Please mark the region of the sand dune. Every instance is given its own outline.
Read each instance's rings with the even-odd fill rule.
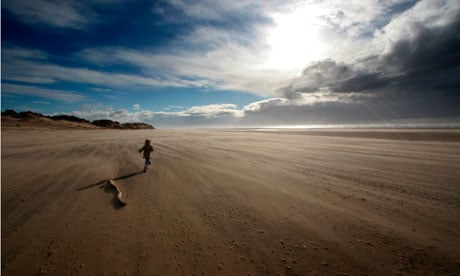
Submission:
[[[171,131],[159,130],[117,131],[113,130],[8,130],[2,132],[2,275],[29,275],[33,274],[128,275],[323,275],[454,274],[460,271],[460,132],[425,130],[403,131],[287,131],[283,132],[220,130]],[[152,167],[148,173],[142,173],[143,161],[138,151],[146,137],[151,139],[155,150]],[[126,206],[119,205],[115,190],[106,182],[113,178],[122,190]]]

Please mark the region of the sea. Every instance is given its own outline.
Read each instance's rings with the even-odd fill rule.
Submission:
[[[258,126],[250,127],[250,129],[261,131],[291,130],[314,129],[386,129],[460,129],[460,117],[458,118],[447,118],[413,119],[396,120],[381,122],[344,123],[338,124],[306,124],[280,125]]]

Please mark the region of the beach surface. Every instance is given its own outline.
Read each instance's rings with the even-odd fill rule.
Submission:
[[[256,130],[77,130],[18,129],[2,129],[1,159],[1,275],[230,275],[409,275],[416,274],[449,275],[460,273],[460,130],[326,130],[292,131]],[[147,173],[142,173],[143,159],[139,151],[145,139],[151,139],[155,149],[152,165]],[[112,178],[120,188],[127,206],[119,205],[115,188],[107,183]]]

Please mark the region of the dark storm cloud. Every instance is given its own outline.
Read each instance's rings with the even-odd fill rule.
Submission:
[[[322,89],[326,88],[330,91],[337,92],[364,92],[370,90],[379,89],[387,86],[389,81],[386,77],[380,76],[380,74],[356,69],[353,66],[342,63],[337,63],[332,60],[326,60],[315,63],[304,70],[301,78],[293,83],[289,86],[281,90],[287,98],[295,98],[298,93],[316,92]]]
[[[456,20],[449,25],[443,28],[429,28],[421,27],[417,30],[415,38],[412,40],[407,39],[397,42],[394,47],[392,52],[383,58],[383,64],[385,69],[390,75],[395,73],[396,77],[390,77],[394,83],[395,87],[407,91],[416,93],[420,91],[438,93],[440,92],[449,93],[460,90],[460,84],[459,77],[460,67],[460,15],[458,15]]]
[[[392,81],[388,78],[383,77],[377,73],[360,73],[350,78],[338,83],[332,84],[330,87],[332,92],[361,92],[378,91],[381,89],[388,88]]]
[[[444,71],[460,66],[460,14],[454,22],[445,27],[431,28],[427,28],[422,26],[415,30],[415,38],[411,40],[407,39],[398,41],[394,46],[392,52],[383,58],[385,67],[395,67],[399,71],[408,74],[422,74],[431,73],[439,70]]]
[[[295,98],[298,93],[316,92],[325,89],[334,92],[348,93],[352,92],[359,93],[391,92],[402,89],[406,92],[431,91],[435,93],[445,89],[460,89],[460,82],[458,76],[460,65],[460,14],[454,22],[446,26],[429,28],[422,26],[415,27],[413,39],[404,39],[395,43],[389,53],[380,57],[369,57],[366,62],[367,69],[356,69],[358,65],[339,63],[329,59],[313,64],[305,69],[301,78],[297,79],[290,85],[280,90],[287,98]]]
[[[290,85],[279,90],[283,95],[285,97],[289,99],[297,98],[299,93],[316,92],[322,88],[331,86],[338,81],[344,81],[349,78],[353,77],[356,73],[348,66],[342,63],[338,65],[334,60],[327,59],[313,64],[304,70],[301,77],[290,84]]]
[[[251,111],[245,111],[244,115],[241,119],[241,124],[248,125],[272,125],[295,124],[344,124],[365,123],[372,122],[376,123],[394,120],[424,118],[453,118],[458,121],[458,102],[453,101],[448,97],[437,96],[432,94],[425,97],[393,97],[394,93],[384,97],[380,95],[368,98],[364,103],[363,100],[346,103],[334,101],[317,103],[309,105],[300,105],[292,103],[281,105],[266,105],[257,110]]]
[[[453,117],[458,116],[460,108],[460,14],[451,23],[443,26],[429,27],[418,25],[412,28],[412,36],[394,42],[386,54],[379,56],[369,56],[354,64],[339,62],[330,59],[317,62],[305,68],[301,77],[293,81],[290,85],[277,91],[289,101],[281,104],[271,102],[260,106],[260,108],[245,112],[245,119],[261,123],[281,123],[284,119],[294,123],[356,122],[364,120],[373,121],[404,118],[445,117]],[[321,95],[323,93],[345,96],[337,100],[316,102],[306,105],[297,103],[307,96]],[[290,114],[288,118],[283,118],[284,114]]]

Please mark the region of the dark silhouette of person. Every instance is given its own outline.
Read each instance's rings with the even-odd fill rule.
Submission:
[[[147,172],[148,168],[151,163],[151,154],[154,150],[153,146],[151,145],[151,141],[147,139],[146,138],[144,146],[139,150],[139,152],[143,152],[143,158],[145,159],[145,163],[143,171],[146,172]]]

